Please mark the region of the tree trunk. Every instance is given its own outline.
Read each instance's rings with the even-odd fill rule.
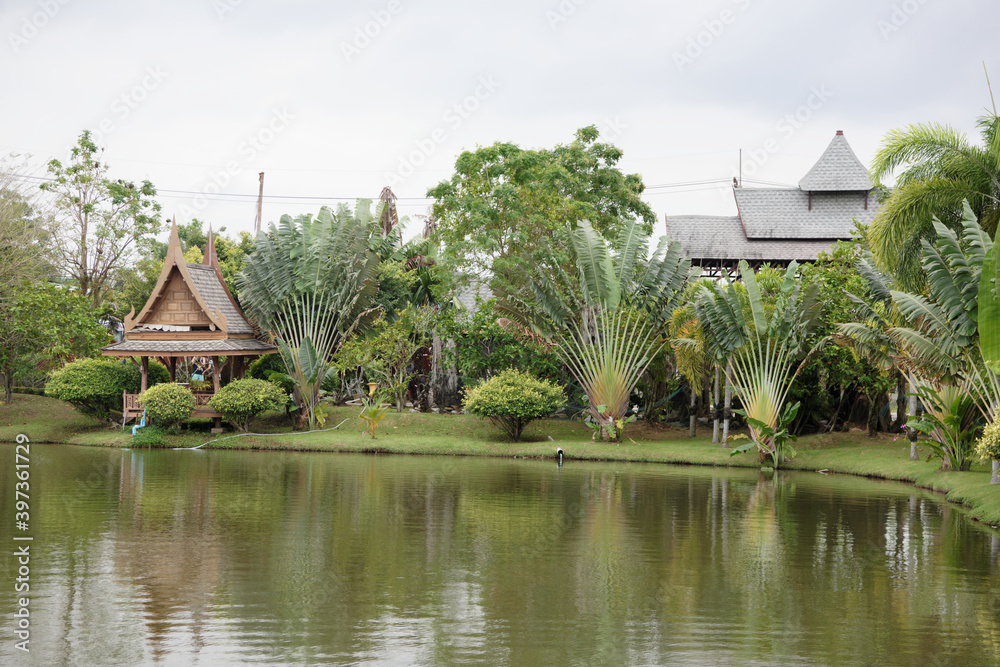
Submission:
[[[12,401],[12,373],[8,370],[4,370],[0,375],[2,375],[3,393],[3,403],[9,405]]]
[[[1000,462],[993,460],[992,463],[992,475],[990,484],[1000,484]]]
[[[713,436],[712,443],[719,443],[720,428],[719,409],[720,392],[721,372],[721,365],[716,365],[715,370],[714,389],[712,405],[713,419]]]
[[[446,350],[453,351],[457,348],[454,339],[444,342],[439,336],[434,335],[432,343],[431,398],[430,403],[442,410],[447,407],[456,404],[458,396],[458,375],[457,368],[453,365],[447,365],[444,356]]]
[[[868,429],[868,437],[872,438],[876,437],[877,433],[879,410],[879,400],[881,393],[876,396],[868,396],[869,408],[867,423]]]
[[[908,414],[906,410],[907,404],[907,398],[906,394],[907,384],[905,376],[901,373],[898,373],[896,390],[897,394],[896,403],[896,418],[893,429],[897,432],[901,431],[905,426]]]
[[[731,361],[727,361],[726,382],[724,390],[723,421],[722,434],[720,446],[726,448],[729,435],[731,402],[732,400],[732,390],[729,382],[729,378],[731,371]]]
[[[696,437],[696,420],[697,416],[696,411],[697,393],[698,393],[693,383],[690,388],[690,405],[689,428],[689,437]]]
[[[914,417],[917,415],[917,398],[915,394],[916,388],[912,373],[908,377],[909,393],[908,412],[909,416]],[[907,433],[911,445],[910,456],[910,460],[915,461],[919,459],[916,447],[918,433],[915,429],[907,427]]]

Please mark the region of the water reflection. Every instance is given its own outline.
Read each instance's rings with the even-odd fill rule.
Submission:
[[[32,654],[34,664],[84,664],[294,662],[437,664],[774,664],[991,664],[1000,661],[1000,538],[933,496],[899,485],[845,477],[655,466],[461,459],[224,452],[149,452],[37,446],[33,450]],[[12,516],[12,480],[3,479],[0,516]],[[10,619],[15,597],[9,585],[0,592],[0,612]],[[20,659],[9,641],[0,647],[3,664]],[[13,448],[0,448],[0,464],[12,470]],[[11,526],[3,523],[0,538],[10,544]],[[5,573],[16,567],[5,553]]]

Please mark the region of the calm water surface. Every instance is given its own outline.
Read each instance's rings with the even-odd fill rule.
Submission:
[[[966,519],[960,510],[908,486],[843,477],[643,465],[503,460],[250,452],[128,451],[37,445],[31,447],[31,653],[14,650],[14,518],[14,447],[0,445],[0,566],[0,665],[265,664],[533,665],[806,664],[1000,665],[1000,537]]]

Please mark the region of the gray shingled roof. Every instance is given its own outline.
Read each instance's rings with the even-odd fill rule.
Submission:
[[[873,188],[873,182],[868,171],[856,156],[842,133],[838,131],[824,153],[810,170],[799,182],[799,188],[806,191],[832,191],[869,190]]]
[[[237,352],[269,353],[278,351],[276,347],[255,339],[210,339],[208,340],[126,340],[103,347],[102,351],[117,352],[144,353],[149,352],[162,352],[184,354],[219,354],[224,356],[228,353]]]
[[[233,304],[219,280],[213,266],[188,263],[186,267],[189,271],[198,293],[208,306],[213,317],[217,307],[227,321],[228,332],[233,334],[252,333],[253,329],[250,324],[246,321]]]
[[[683,254],[691,258],[696,265],[701,260],[735,261],[742,259],[750,261],[815,261],[819,253],[830,249],[833,241],[823,240],[749,240],[745,237],[739,216],[706,216],[690,215],[667,217],[667,228],[669,237],[680,242]]]
[[[749,239],[847,239],[851,237],[853,226],[852,217],[864,224],[870,224],[879,207],[878,197],[873,193],[868,195],[868,207],[865,211],[865,192],[812,192],[810,209],[810,193],[797,189],[751,188],[734,188],[740,216]]]

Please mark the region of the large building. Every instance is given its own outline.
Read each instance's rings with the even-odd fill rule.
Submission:
[[[765,263],[784,266],[791,261],[815,261],[819,253],[828,250],[834,241],[851,239],[854,221],[869,225],[880,206],[870,173],[858,159],[841,131],[837,131],[825,152],[799,182],[797,188],[745,188],[734,182],[733,190],[737,211],[736,216],[666,216],[667,235],[681,243],[684,253],[711,275],[735,269],[741,259],[755,266]]]

